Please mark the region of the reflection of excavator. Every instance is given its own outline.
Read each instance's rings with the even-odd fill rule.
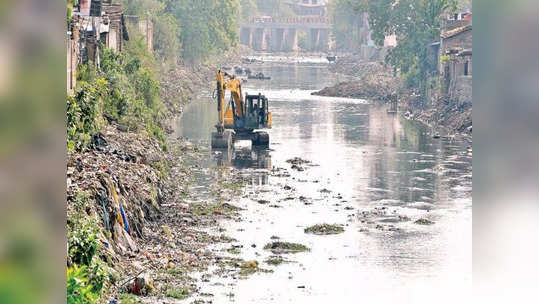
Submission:
[[[246,95],[244,101],[241,88],[241,80],[219,70],[217,74],[217,99],[218,121],[216,125],[217,131],[212,133],[212,137],[211,144],[212,148],[225,149],[230,148],[234,140],[251,140],[254,146],[265,147],[269,147],[269,137],[268,133],[260,131],[253,131],[257,129],[271,128],[272,117],[268,109],[268,101],[266,97],[260,94],[256,95]],[[227,104],[225,101],[225,91],[230,91],[231,99]]]

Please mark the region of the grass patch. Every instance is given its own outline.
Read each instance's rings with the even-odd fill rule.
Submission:
[[[121,293],[118,295],[119,303],[122,304],[141,304],[141,301],[135,295],[127,293]]]
[[[295,253],[309,251],[311,250],[306,246],[298,243],[285,242],[277,241],[276,242],[272,242],[265,245],[264,248],[266,250],[271,250],[272,252],[283,253]]]
[[[281,264],[287,261],[280,256],[272,256],[265,260],[265,263],[276,266]]]
[[[169,297],[181,300],[187,298],[190,294],[190,292],[188,288],[183,288],[179,289],[172,289],[167,291],[166,296]]]
[[[198,204],[193,204],[191,211],[195,215],[200,215],[223,214],[232,214],[242,209],[238,207],[227,203],[219,204],[221,203],[210,203],[212,204],[204,203],[200,203]]]
[[[178,267],[175,267],[168,269],[166,272],[171,275],[176,276],[185,274],[185,271],[181,269]]]
[[[343,233],[344,232],[344,228],[340,225],[334,224],[318,224],[311,226],[304,229],[304,233],[308,233],[320,235],[326,235]]]
[[[168,162],[165,160],[158,160],[160,161],[156,161],[151,164],[151,167],[157,170],[157,174],[160,179],[163,180],[167,179],[169,175],[170,168]]]

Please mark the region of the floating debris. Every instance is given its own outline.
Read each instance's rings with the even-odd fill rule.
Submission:
[[[413,223],[420,225],[430,225],[434,224],[434,222],[427,219],[422,218],[417,220]]]
[[[304,229],[304,233],[308,233],[320,235],[326,235],[343,233],[344,232],[344,228],[340,225],[334,224],[318,224],[311,226]]]
[[[279,241],[275,241],[277,242],[272,242],[265,245],[264,248],[266,250],[270,250],[274,253],[295,253],[309,251],[311,250],[306,246],[298,243],[285,242]]]

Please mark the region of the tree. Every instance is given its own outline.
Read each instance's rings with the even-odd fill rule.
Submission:
[[[369,16],[369,21],[372,31],[372,37],[377,45],[382,46],[386,36],[397,35],[397,46],[388,53],[386,59],[404,79],[408,87],[420,88],[423,93],[426,88],[428,74],[436,68],[436,63],[428,62],[428,48],[430,43],[439,40],[441,19],[444,12],[456,9],[457,0],[381,0],[379,1],[370,1],[365,3]]]
[[[356,49],[359,46],[367,43],[368,33],[363,25],[365,16],[364,15],[365,9],[363,4],[361,1],[353,0],[336,0],[330,4],[330,11],[334,21],[334,27],[333,32],[335,36],[336,45],[337,49],[349,51]]]
[[[199,61],[205,60],[210,54],[227,50],[228,48],[236,45],[238,37],[238,20],[240,5],[238,0],[207,0],[203,1],[193,0],[180,0],[175,2],[171,2],[171,10],[175,17],[178,21],[182,32],[180,38],[183,48],[182,54],[184,59],[192,63]]]
[[[241,13],[241,17],[243,22],[247,22],[248,21],[250,17],[255,16],[257,13],[257,6],[255,0],[242,0],[240,1]]]

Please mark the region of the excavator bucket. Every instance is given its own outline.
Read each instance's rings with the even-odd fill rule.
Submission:
[[[232,132],[228,130],[226,130],[221,133],[217,132],[212,132],[211,143],[212,150],[213,149],[227,149],[227,150],[231,148],[233,140],[232,137]]]

